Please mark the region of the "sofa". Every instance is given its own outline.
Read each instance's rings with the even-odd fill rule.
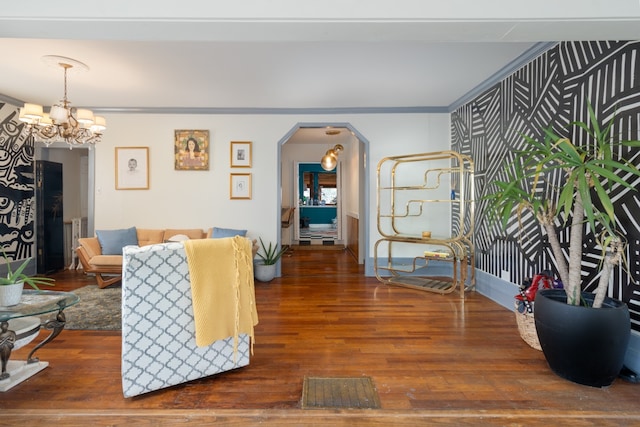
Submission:
[[[123,394],[128,398],[249,365],[255,326],[258,322],[252,271],[251,243],[237,237],[209,242],[197,242],[206,246],[215,245],[221,252],[219,256],[204,257],[201,264],[192,265],[193,249],[187,245],[195,243],[171,242],[140,247],[127,245],[123,250],[122,305],[122,361],[121,365]],[[203,310],[209,318],[204,324],[206,334],[212,328],[219,328],[204,341],[199,336]],[[190,273],[199,266],[203,273],[194,275]],[[200,293],[193,288],[202,279]],[[213,293],[203,300],[202,292]],[[209,274],[210,267],[221,274]],[[218,301],[219,306],[209,301]],[[231,300],[223,298],[225,293]]]
[[[76,253],[85,273],[94,274],[99,288],[104,288],[120,282],[122,278],[122,267],[123,263],[122,250],[125,246],[146,246],[168,242],[178,242],[190,239],[217,238],[228,237],[236,235],[246,235],[246,230],[213,227],[205,231],[201,229],[147,229],[132,227],[126,229],[106,230],[96,230],[96,237],[79,238]],[[258,250],[258,245],[254,238],[252,249],[254,258]]]

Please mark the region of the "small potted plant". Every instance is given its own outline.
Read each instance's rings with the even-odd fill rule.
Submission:
[[[484,198],[489,216],[505,229],[511,217],[517,216],[519,221],[527,211],[535,218],[547,235],[555,270],[565,288],[539,291],[535,298],[534,318],[539,341],[550,368],[562,377],[578,383],[599,387],[609,385],[621,370],[629,338],[630,324],[628,309],[623,302],[606,297],[609,281],[615,267],[623,262],[626,243],[618,225],[610,190],[614,185],[634,189],[630,183],[640,175],[640,171],[627,160],[619,156],[622,147],[640,147],[640,141],[617,141],[612,131],[615,116],[604,127],[598,122],[592,105],[588,104],[588,122],[570,122],[577,132],[584,132],[583,144],[576,144],[568,138],[559,136],[549,128],[544,131],[542,142],[525,135],[526,145],[507,166],[507,179],[490,182],[493,192]],[[601,249],[600,276],[595,293],[583,292],[581,279],[584,237],[586,230],[592,233]],[[560,242],[559,234],[567,226],[569,237],[568,245]],[[577,342],[578,338],[585,338],[593,343]],[[553,335],[561,332],[565,336],[559,337]],[[601,356],[610,358],[607,363]],[[571,329],[575,326],[584,330]]]
[[[282,248],[278,249],[277,245],[274,245],[270,242],[267,247],[260,237],[261,248],[256,255],[261,259],[255,261],[254,268],[254,275],[257,280],[263,282],[269,282],[275,278],[276,272],[276,264],[281,257],[287,250],[287,248]]]
[[[45,277],[32,277],[23,273],[31,258],[27,258],[16,270],[11,269],[10,261],[4,250],[1,250],[6,263],[7,271],[6,277],[0,277],[0,306],[9,306],[16,305],[20,302],[25,282],[36,290],[40,290],[39,285],[44,285],[53,286],[54,279]]]

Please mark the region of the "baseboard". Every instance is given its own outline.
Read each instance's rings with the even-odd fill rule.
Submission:
[[[506,308],[512,311],[514,310],[514,296],[519,293],[519,287],[515,284],[481,270],[476,269],[476,289],[479,293]]]
[[[630,369],[636,373],[640,373],[640,335],[638,332],[632,331],[629,343],[625,357],[625,366]]]

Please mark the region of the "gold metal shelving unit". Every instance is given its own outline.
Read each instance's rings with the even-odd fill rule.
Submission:
[[[377,175],[377,226],[382,238],[377,241],[374,247],[374,268],[377,279],[384,283],[444,294],[450,293],[458,289],[463,298],[466,291],[475,288],[474,246],[473,242],[474,220],[474,165],[471,157],[452,151],[442,151],[430,153],[387,157],[378,162]],[[451,226],[446,229],[436,229],[445,217],[451,217]]]

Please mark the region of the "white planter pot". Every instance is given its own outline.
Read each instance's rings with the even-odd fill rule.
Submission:
[[[275,278],[276,274],[276,264],[270,265],[266,265],[261,262],[256,262],[254,265],[254,275],[255,279],[261,282],[269,282]]]
[[[11,306],[19,304],[20,302],[24,286],[24,282],[19,282],[14,284],[8,285],[0,285],[0,306]]]

